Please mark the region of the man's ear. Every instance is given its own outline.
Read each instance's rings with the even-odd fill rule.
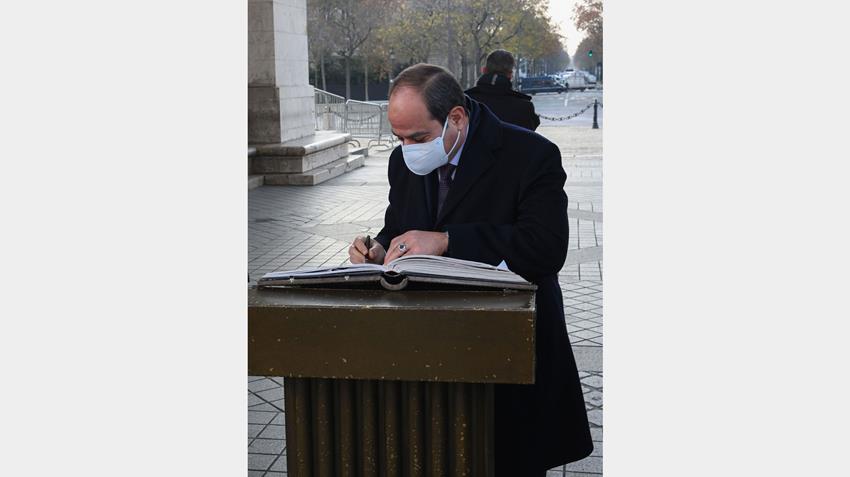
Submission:
[[[466,115],[465,107],[460,106],[456,106],[450,111],[449,116],[450,120],[455,124],[459,124]]]
[[[488,72],[486,66],[482,66],[481,69],[481,73],[483,74],[487,74]]]

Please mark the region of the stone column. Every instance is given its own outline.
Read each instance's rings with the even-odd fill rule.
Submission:
[[[363,165],[368,149],[364,147],[349,151],[350,134],[337,131],[316,131],[314,90],[307,80],[309,68],[306,0],[248,0],[248,138],[255,154],[249,157],[249,188],[265,185],[315,185]]]
[[[306,25],[306,0],[248,0],[248,138],[250,144],[262,144],[279,143],[312,135],[315,129],[314,92],[308,81],[308,53]]]

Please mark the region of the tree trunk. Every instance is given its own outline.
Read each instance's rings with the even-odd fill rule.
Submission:
[[[325,66],[325,60],[324,51],[322,51],[320,56],[321,70],[322,86],[322,90],[327,91],[326,81]]]
[[[473,76],[477,76],[481,72],[482,52],[482,48],[478,47],[476,47],[475,56],[475,75]]]
[[[344,63],[345,77],[345,97],[346,101],[351,98],[350,91],[350,56],[346,55]]]
[[[467,59],[466,54],[462,54],[460,59],[461,65],[461,71],[460,84],[466,86],[467,82],[468,60]]]
[[[518,48],[515,53],[515,67],[513,71],[512,78],[512,87],[514,90],[518,90],[520,63],[521,59]]]
[[[454,33],[450,19],[450,15],[446,14],[445,17],[445,29],[447,33],[447,69],[455,74],[457,74],[456,52],[454,47],[455,43],[455,38]],[[452,10],[451,0],[446,0],[446,12],[451,12]]]
[[[368,58],[364,58],[364,95],[365,101],[369,101],[369,94],[368,71]]]
[[[389,98],[389,92],[392,86],[393,77],[392,72],[393,74],[393,64],[392,57],[389,62],[389,66],[387,72],[388,82],[387,97],[387,101]]]

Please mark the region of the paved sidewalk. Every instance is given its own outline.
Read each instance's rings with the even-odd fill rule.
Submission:
[[[377,234],[382,227],[389,187],[385,176],[389,153],[373,151],[363,167],[315,187],[265,186],[249,191],[249,274],[253,281],[266,272],[310,266],[340,265],[348,261],[347,249],[353,237],[359,234]],[[536,131],[559,145],[568,179],[565,188],[569,197],[570,239],[567,260],[559,276],[564,298],[566,323],[580,372],[595,448],[591,457],[549,471],[549,476],[601,475],[602,468],[602,130],[583,127],[542,126]],[[249,476],[286,476],[283,391],[281,378],[248,377],[248,424]]]

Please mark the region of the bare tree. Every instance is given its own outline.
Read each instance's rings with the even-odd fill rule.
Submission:
[[[339,36],[338,51],[344,62],[345,80],[346,87],[345,96],[347,100],[351,97],[351,60],[358,53],[359,49],[381,23],[382,13],[385,4],[376,0],[338,0],[330,15],[330,23],[336,30]]]
[[[391,23],[397,17],[390,12],[396,12],[402,1],[398,0],[385,0],[385,7],[389,12],[376,27],[373,33],[361,46],[359,55],[362,61],[364,78],[364,100],[369,101],[369,76],[371,72],[376,78],[383,78],[391,74],[392,66],[391,61],[395,51]]]
[[[435,46],[446,34],[445,21],[449,16],[445,13],[446,0],[400,0],[394,5],[392,10],[388,12],[387,23],[383,29],[385,41],[401,61],[410,64],[427,60]]]
[[[308,22],[307,20],[308,43],[308,49],[311,61],[315,65],[316,75],[321,74],[321,89],[327,90],[326,73],[325,67],[328,55],[337,48],[334,43],[336,39],[333,30],[328,27],[331,13],[335,7],[336,0],[308,0],[307,6]],[[320,85],[317,77],[315,81],[317,87]]]
[[[461,69],[460,82],[465,87],[469,87],[476,77],[488,54],[494,49],[501,47],[525,31],[523,27],[528,18],[536,14],[536,8],[546,3],[540,0],[454,0],[456,8],[452,15],[455,19],[457,35],[453,46],[460,55]]]

